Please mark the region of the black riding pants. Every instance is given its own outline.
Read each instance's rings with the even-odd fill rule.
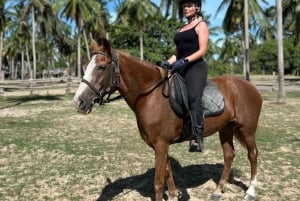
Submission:
[[[190,107],[196,100],[197,99],[201,99],[203,94],[204,89],[206,85],[207,79],[207,66],[204,60],[202,58],[200,61],[194,62],[190,64],[189,65],[183,73],[183,75],[186,81],[187,85],[187,86],[189,105]]]

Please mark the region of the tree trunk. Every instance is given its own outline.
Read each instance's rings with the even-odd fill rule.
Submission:
[[[277,26],[278,40],[278,81],[279,86],[277,99],[277,103],[283,103],[287,100],[286,99],[284,84],[284,65],[283,46],[283,36],[282,17],[282,5],[281,0],[276,0],[277,8],[277,20],[278,28]]]
[[[244,63],[243,61],[244,67],[244,79],[250,81],[250,72],[249,55],[249,14],[248,10],[249,6],[249,0],[244,0]]]
[[[140,31],[139,42],[140,40],[140,59],[143,60],[144,60],[143,45],[143,33],[144,32]]]
[[[295,23],[296,29],[296,38],[295,36],[296,40],[295,43],[296,45],[294,46],[299,45],[300,45],[300,1],[298,0],[299,1],[295,1],[296,5],[296,23],[295,21],[296,25]]]
[[[30,60],[29,53],[28,45],[26,43],[26,55],[29,71],[29,75],[31,80],[33,78],[31,66]]]
[[[86,33],[86,32],[83,28],[83,34],[86,47],[88,60],[90,60],[90,52],[87,38]]]
[[[33,61],[33,79],[36,79],[36,56],[35,41],[35,23],[34,8],[32,8],[32,45]]]
[[[0,74],[2,71],[2,67],[3,53],[3,39],[4,35],[3,37],[3,31],[0,31]]]
[[[14,59],[12,57],[11,62],[11,66],[10,64],[11,68],[11,79],[17,79],[17,69],[15,65]]]
[[[22,47],[21,52],[21,79],[24,80],[24,76],[25,78],[24,74],[25,76],[25,58],[24,60],[25,57],[24,50]]]
[[[78,77],[80,80],[81,76],[81,51],[80,53],[81,47],[81,39],[80,34],[81,36],[80,31],[80,27],[78,27],[78,31],[77,46],[77,63]]]

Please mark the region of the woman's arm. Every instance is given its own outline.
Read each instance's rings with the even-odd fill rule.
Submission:
[[[204,20],[197,25],[196,30],[198,37],[199,44],[199,48],[196,52],[191,55],[185,58],[190,62],[196,61],[197,60],[204,56],[207,50],[208,45],[209,33],[208,27],[206,22]]]
[[[177,59],[176,55],[174,53],[168,60],[169,64],[173,64]]]

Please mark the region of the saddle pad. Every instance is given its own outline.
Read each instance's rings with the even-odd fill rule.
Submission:
[[[171,106],[174,111],[179,117],[184,118],[188,115],[189,107],[188,109],[187,98],[186,83],[183,77],[176,73],[172,76],[171,80],[169,91],[170,96],[169,99]],[[222,94],[215,83],[208,79],[207,83],[206,87],[205,87],[202,99],[202,105],[204,109],[204,116],[207,117],[220,115],[223,112],[225,104],[224,99]]]
[[[214,83],[210,80],[208,80],[207,83],[206,87],[205,87],[202,99],[202,105],[204,109],[204,115],[205,117],[214,116],[220,115],[224,110],[225,104],[224,99],[222,94],[218,88],[215,83]]]

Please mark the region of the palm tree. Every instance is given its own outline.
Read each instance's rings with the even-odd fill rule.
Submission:
[[[15,41],[16,41],[18,45],[19,51],[21,51],[21,67],[22,65],[21,72],[21,79],[24,79],[25,77],[25,50],[28,48],[26,48],[30,40],[30,28],[26,22],[24,21],[20,21],[17,27],[17,29],[15,33]],[[29,69],[30,77],[31,75],[31,70]],[[28,58],[27,59],[28,61]]]
[[[243,36],[242,40],[244,56],[245,61],[243,66],[245,74],[245,79],[250,80],[250,70],[248,66],[249,61],[248,54],[248,39],[246,39],[246,32],[247,28],[245,29],[247,22],[251,21],[250,22],[251,26],[255,26],[259,22],[263,20],[263,10],[257,0],[245,1],[247,0],[223,0],[217,10],[216,15],[227,6],[228,6],[224,16],[224,20],[222,26],[226,35],[229,35],[235,32],[242,32],[242,36]],[[267,4],[267,0],[261,0],[261,2]],[[249,18],[250,20],[245,19],[245,18]],[[247,6],[245,9],[245,5]],[[246,42],[245,44],[245,40],[247,40]]]
[[[13,5],[15,6],[11,6],[12,12],[10,12],[8,16],[9,16],[6,24],[6,27],[7,31],[12,34],[10,34],[10,39],[14,42],[11,42],[7,44],[6,45],[10,51],[10,56],[15,56],[13,55],[21,54],[21,64],[22,68],[21,73],[21,78],[24,79],[25,73],[25,49],[27,53],[28,47],[30,43],[30,27],[23,17],[24,11],[24,9],[22,5]],[[27,54],[27,62],[29,65],[29,55]],[[14,45],[16,47],[11,47],[10,45]],[[29,67],[29,71],[31,72],[30,68],[30,64]],[[11,52],[11,51],[15,51],[16,52]]]
[[[0,3],[0,78],[4,77],[4,72],[2,72],[2,68],[3,52],[3,48],[4,34],[8,12],[9,9],[7,7],[5,10],[6,0],[2,0]]]
[[[136,26],[139,33],[140,51],[140,57],[143,61],[144,58],[143,49],[143,34],[146,24],[146,18],[155,15],[155,12],[156,14],[158,9],[157,6],[150,0],[125,0],[119,7],[117,18],[120,23],[126,23],[129,25]]]
[[[19,42],[17,39],[17,35],[15,34],[13,35],[12,35],[6,40],[6,44],[4,49],[6,58],[9,60],[10,65],[10,78],[13,79],[17,79],[17,70],[18,72],[16,65],[15,66],[17,55],[20,54],[20,49]]]
[[[27,3],[24,7],[24,18],[27,14],[28,16],[31,12],[32,28],[32,47],[33,65],[33,79],[36,79],[36,53],[35,38],[36,28],[36,15],[38,16],[42,16],[42,14],[46,11],[50,10],[45,8],[51,8],[51,3],[47,0],[30,0],[26,1],[20,0],[21,3]]]
[[[264,11],[265,20],[261,21],[259,24],[259,25],[256,30],[256,35],[258,40],[264,41],[268,40],[275,39],[277,29],[276,31],[276,26],[277,28],[276,19],[276,8],[275,6],[271,6]]]
[[[277,26],[278,40],[278,77],[279,87],[277,101],[278,103],[282,103],[285,102],[285,97],[284,78],[284,66],[283,47],[283,36],[282,17],[282,7],[281,0],[276,0],[277,12],[277,20],[278,28]]]
[[[237,63],[241,63],[241,59],[240,54],[242,48],[241,45],[242,45],[241,40],[241,35],[225,35],[225,37],[224,38],[220,38],[215,42],[218,44],[222,43],[221,49],[219,55],[219,57],[222,61],[232,63],[236,62]]]
[[[99,4],[95,4],[94,7],[94,14],[89,16],[85,19],[84,28],[83,26],[84,30],[83,34],[85,31],[90,34],[90,38],[92,39],[93,38],[95,39],[100,37],[103,38],[108,38],[109,37],[107,29],[109,25],[109,20],[110,16],[108,11],[106,7],[107,3],[105,1],[101,0],[99,0]],[[85,38],[86,48],[88,56],[89,59],[89,46],[87,42],[87,38]]]
[[[179,12],[178,12],[180,8],[178,7],[179,5],[179,1],[181,0],[161,0],[159,7],[159,11],[164,10],[165,12],[164,17],[167,18],[171,16],[171,20],[176,20],[178,16]],[[205,4],[205,0],[202,0],[202,6],[203,4],[204,2]],[[171,10],[171,14],[170,12]]]
[[[250,75],[249,52],[249,18],[249,11],[248,13],[249,7],[249,0],[244,0],[244,49],[244,53],[243,66],[245,66],[244,69],[244,78],[249,81],[250,81]]]
[[[97,6],[98,2],[97,0],[65,0],[60,2],[63,3],[63,7],[61,13],[61,14],[65,16],[67,20],[71,19],[75,21],[77,29],[77,63],[78,77],[81,78],[81,34],[84,23],[84,20],[90,16],[91,15],[95,13],[94,10],[96,4]]]
[[[39,32],[44,41],[44,47],[42,50],[44,53],[45,57],[44,57],[48,72],[50,71],[51,66],[55,66],[53,64],[53,54],[54,39],[56,31],[55,32],[56,26],[56,22],[57,24],[56,18],[53,7],[49,6],[51,5],[46,5],[44,9],[44,12],[40,14],[42,15],[37,19],[37,23],[39,26]]]
[[[96,17],[98,17],[98,23],[93,23],[96,24],[92,27],[94,27],[94,31],[93,34],[100,33],[101,33],[101,36],[104,37],[109,38],[107,30],[109,25],[109,21],[110,17],[111,17],[107,8],[107,2],[104,0],[99,0],[100,9],[96,9]]]
[[[283,19],[283,23],[286,29],[292,33],[295,37],[295,46],[298,45],[300,45],[300,1],[298,0],[284,0],[282,1]]]
[[[160,12],[163,8],[165,12],[164,17],[167,18],[171,16],[172,21],[177,19],[178,9],[178,4],[179,0],[161,0],[161,2],[159,8]],[[171,10],[171,14],[170,12]]]

